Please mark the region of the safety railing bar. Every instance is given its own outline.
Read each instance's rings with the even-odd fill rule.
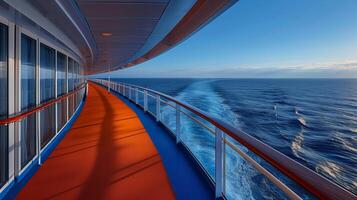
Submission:
[[[124,84],[126,85],[130,85],[141,89],[145,91],[153,93],[173,102],[177,104],[217,127],[225,133],[273,166],[288,177],[319,198],[324,199],[355,199],[357,198],[354,194],[337,184],[331,181],[317,173],[297,162],[266,144],[244,132],[217,118],[195,107],[160,92],[131,84]]]
[[[161,102],[175,109],[176,109],[175,106],[166,101],[162,99],[160,99]]]
[[[82,84],[73,91],[72,91],[69,93],[63,95],[55,99],[53,99],[45,103],[39,105],[35,107],[30,110],[24,112],[18,113],[5,119],[0,120],[0,125],[4,125],[18,121],[19,121],[28,116],[32,114],[42,110],[48,107],[69,97],[74,95],[82,89],[85,88],[87,83],[82,83]]]
[[[189,117],[189,118],[197,123],[214,135],[215,133],[215,131],[211,128],[206,125],[202,122],[195,118],[189,114],[181,110],[179,111],[185,115],[185,116]],[[177,107],[173,106],[167,102],[162,100],[160,101],[167,105],[171,107],[176,110],[176,108]]]
[[[235,145],[226,139],[224,137],[224,142],[229,146],[236,152],[252,165],[253,165],[253,167],[267,178],[275,185],[279,188],[291,199],[297,200],[301,200],[302,198],[299,196],[287,186],[272,174],[258,163],[252,158],[247,154],[241,150]]]
[[[153,116],[154,118],[156,115],[148,109],[147,112]]]
[[[152,95],[149,93],[147,94],[149,97],[156,98],[156,96]]]
[[[204,128],[208,130],[208,131],[214,135],[215,135],[215,131],[211,128],[206,125],[202,122],[197,119],[189,114],[181,110],[180,111],[181,113],[188,117],[192,120],[199,124],[200,125]]]
[[[140,103],[136,104],[143,109],[145,108],[140,104]]]

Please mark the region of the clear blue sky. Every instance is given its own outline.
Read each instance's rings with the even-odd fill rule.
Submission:
[[[357,78],[357,0],[241,0],[216,19],[184,42],[167,52],[149,61],[131,68],[114,72],[112,76],[119,77],[204,77],[251,78],[275,78],[318,77],[339,78],[344,77]]]

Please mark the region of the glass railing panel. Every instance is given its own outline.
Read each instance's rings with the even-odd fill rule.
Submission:
[[[139,90],[138,95],[138,103],[143,109],[144,105],[144,95],[143,91]]]
[[[290,199],[295,196],[304,199],[315,199],[312,195],[297,184],[261,158],[250,151],[245,147],[226,135],[225,138],[225,170],[225,195],[228,200],[232,199],[245,199],[249,198],[260,199]]]
[[[129,92],[128,97],[128,98],[133,101],[135,100],[135,92],[134,88],[130,87],[129,88],[128,94]]]
[[[209,126],[207,123],[202,122],[202,120],[185,109],[181,109],[181,139],[183,142],[193,154],[203,167],[205,171],[209,174],[209,175],[214,181],[215,175],[215,136],[213,132],[214,128]]]
[[[73,102],[74,100],[73,106],[74,106],[73,111],[74,113],[77,107],[77,102],[78,104],[77,97],[79,95],[75,94],[73,96]]]
[[[57,123],[58,129],[57,131],[61,130],[63,128],[67,121],[67,100],[65,99],[57,103]]]
[[[72,114],[73,116],[74,110],[74,97],[72,96],[71,95],[68,99],[68,113],[69,113],[68,117],[71,118]]]
[[[161,104],[160,102],[161,107],[160,109],[161,115],[160,119],[162,124],[167,128],[174,134],[176,135],[176,112],[175,105],[172,103],[171,103],[164,99],[161,99]]]
[[[56,133],[55,120],[55,105],[51,105],[40,111],[40,128],[41,144],[41,148],[42,148],[54,137]]]
[[[156,116],[156,96],[150,93],[149,92],[147,96],[148,98],[148,111],[151,115]]]
[[[8,130],[8,126],[6,125],[0,125],[0,188],[6,183],[9,177],[8,172],[8,154],[9,150],[8,146],[9,139]]]
[[[36,146],[37,142],[36,133],[36,117],[37,113],[34,113],[22,119],[20,123],[19,122],[20,130],[20,137],[21,159],[21,168],[24,168],[28,163],[30,161],[35,157],[36,153]]]

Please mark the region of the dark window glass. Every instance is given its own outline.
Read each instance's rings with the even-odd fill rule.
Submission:
[[[67,57],[63,54],[58,52],[57,55],[57,92],[58,96],[60,96],[66,93],[66,75],[67,61]]]
[[[57,55],[57,90],[58,96],[60,96],[66,93],[66,77],[67,61],[67,57],[63,54],[58,52]],[[64,100],[57,104],[57,112],[58,126],[58,130],[59,130],[65,125],[67,118],[67,108],[66,110],[67,105],[66,100]]]
[[[0,23],[0,119],[4,119],[8,117],[8,27]],[[8,179],[8,135],[7,126],[0,126],[0,187],[4,185]]]
[[[65,100],[62,101],[57,104],[57,111],[58,127],[58,131],[62,128],[63,128],[65,124],[67,121],[67,101]]]
[[[55,98],[55,50],[43,44],[41,44],[40,51],[40,97],[41,103],[43,103]]]
[[[56,74],[55,65],[55,50],[41,43],[40,48],[40,100],[42,104],[50,100],[55,98],[55,72]],[[55,119],[55,106],[49,106],[40,112],[40,122],[41,144],[42,147],[46,145],[52,138],[56,134]]]
[[[73,74],[74,68],[74,60],[70,58],[68,58],[68,89],[69,91],[73,91],[74,89],[74,72]],[[72,97],[69,97],[68,106],[69,118],[71,117],[74,111],[74,96],[70,96]]]
[[[76,61],[75,63],[75,87],[78,87],[79,85],[79,65]]]
[[[74,96],[70,96],[68,99],[68,108],[69,118],[73,115],[74,111]]]
[[[26,35],[22,34],[21,37],[21,65],[20,69],[21,83],[21,107],[22,111],[28,110],[36,105],[36,40],[31,38]],[[26,118],[21,121],[21,134],[20,138],[21,148],[21,166],[23,167],[35,156],[36,152],[36,115],[32,114]]]
[[[69,91],[73,91],[74,87],[74,60],[70,58],[68,60],[68,89]]]

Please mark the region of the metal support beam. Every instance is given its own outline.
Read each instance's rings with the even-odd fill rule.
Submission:
[[[111,85],[111,79],[110,79],[110,70],[109,70],[109,73],[108,73],[108,83],[107,83],[107,86],[108,86],[108,91],[110,93],[110,89],[112,89],[110,88],[111,86],[110,85]],[[109,68],[110,69],[110,68]]]
[[[224,137],[223,133],[220,129],[216,127],[215,132],[215,195],[216,199],[219,199],[223,197],[225,183],[224,182],[224,174],[225,176],[224,169],[224,159],[225,149],[224,145],[225,145],[224,141]]]
[[[138,99],[139,95],[138,92],[138,88],[135,89],[136,93],[135,91],[136,94],[135,99],[135,103],[138,104]]]
[[[176,142],[177,144],[181,142],[181,118],[180,120],[181,116],[180,118],[181,113],[180,109],[181,109],[180,105],[176,104]]]
[[[160,109],[161,111],[160,104],[160,100],[161,102],[160,97],[158,94],[156,97],[156,121],[159,122],[161,117],[161,115],[160,117],[161,114]]]
[[[131,86],[128,87],[129,91],[129,100],[133,99],[132,98],[132,94],[131,90],[132,90]]]
[[[148,99],[148,93],[145,89],[144,94],[144,112],[147,112],[148,108],[148,101],[147,103]]]

